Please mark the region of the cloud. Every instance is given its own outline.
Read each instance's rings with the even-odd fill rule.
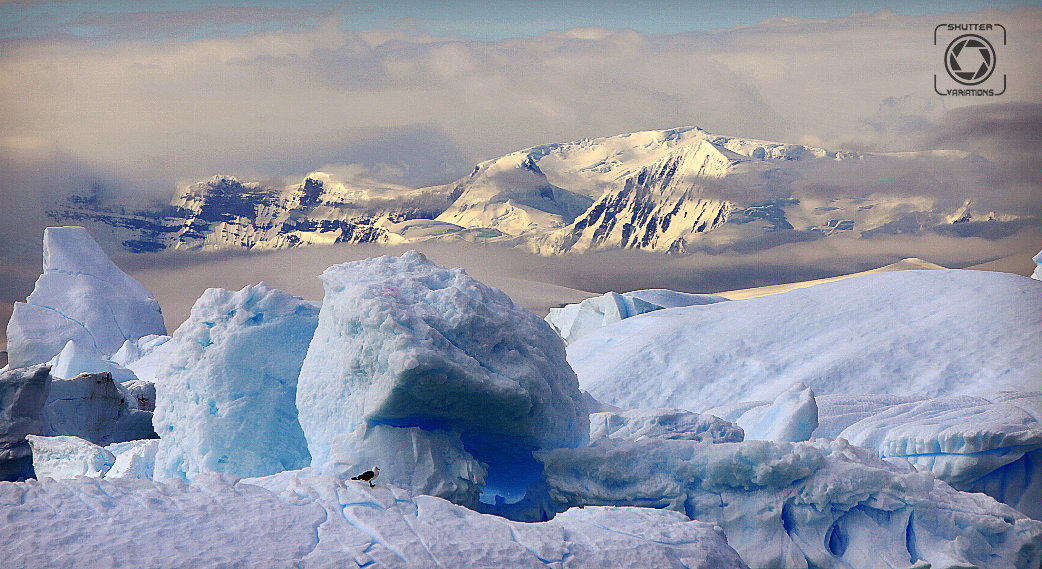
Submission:
[[[0,60],[1,134],[35,136],[88,161],[115,165],[132,178],[153,176],[170,182],[224,171],[243,177],[271,165],[267,175],[283,175],[293,167],[300,174],[333,160],[328,154],[362,145],[371,129],[407,129],[417,125],[441,134],[462,162],[473,163],[531,145],[692,124],[718,133],[793,142],[809,140],[881,150],[914,150],[941,141],[920,136],[943,112],[981,101],[936,97],[927,79],[943,68],[931,42],[936,17],[911,17],[885,12],[825,20],[777,20],[731,30],[653,36],[629,30],[583,29],[486,43],[418,35],[405,31],[348,31],[335,16],[284,30],[196,40],[85,42],[46,37],[8,44]],[[974,15],[1006,21],[1012,38],[1002,60],[1011,80],[1004,100],[1039,104],[1042,73],[1035,64],[1042,40],[1042,8]],[[192,25],[284,17],[280,14],[212,9],[168,16]],[[104,15],[105,22],[139,28],[132,19],[168,17],[157,15]],[[429,142],[403,137],[395,147],[416,157]]]

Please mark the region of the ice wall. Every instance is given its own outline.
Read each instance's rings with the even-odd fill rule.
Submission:
[[[82,227],[50,227],[45,230],[43,242],[44,251],[43,272],[25,303],[16,303],[7,328],[9,366],[13,369],[47,361],[60,352],[69,340],[74,340],[82,347],[100,356],[109,356],[118,350],[127,339],[133,340],[146,335],[166,333],[159,305],[151,294],[139,283],[120,270]]]
[[[25,435],[42,433],[43,427],[42,411],[48,397],[51,379],[48,365],[37,365],[32,367],[3,371],[0,375],[0,481],[19,480],[33,476],[31,449]]]
[[[191,479],[200,472],[218,472],[241,476],[260,476],[305,466],[311,461],[304,436],[297,419],[296,394],[298,374],[319,318],[317,305],[260,283],[235,292],[222,289],[208,289],[194,304],[190,316],[174,334],[175,349],[160,365],[156,375],[156,405],[153,423],[161,439],[156,456],[156,479],[172,477]]]
[[[136,400],[126,388],[115,382],[108,372],[96,373],[85,373],[69,379],[52,379],[48,400],[42,412],[44,426],[42,434],[48,436],[65,435],[79,437],[100,445],[155,437],[152,425],[152,413],[138,409]]]
[[[978,397],[945,398],[895,404],[851,424],[838,435],[883,457],[899,457],[927,470],[957,489],[969,492],[983,492],[1035,519],[1042,519],[1042,421],[1042,393],[997,394],[994,401]]]

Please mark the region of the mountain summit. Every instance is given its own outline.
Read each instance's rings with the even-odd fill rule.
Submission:
[[[700,249],[755,248],[760,244],[823,238],[855,238],[946,229],[959,223],[958,236],[975,235],[975,221],[1011,222],[1017,219],[1010,214],[975,211],[972,199],[959,197],[960,191],[969,195],[974,181],[961,178],[966,171],[986,178],[996,169],[979,156],[956,152],[869,154],[714,135],[695,126],[536,146],[478,164],[470,174],[450,184],[416,189],[377,183],[355,184],[338,181],[322,171],[309,174],[302,183],[279,188],[219,176],[183,189],[165,208],[127,213],[121,206],[76,197],[48,211],[52,219],[87,225],[99,239],[113,241],[134,252],[170,249],[211,250],[228,248],[275,249],[332,243],[404,244],[431,240],[499,242],[548,256],[611,249],[637,249],[681,255]]]

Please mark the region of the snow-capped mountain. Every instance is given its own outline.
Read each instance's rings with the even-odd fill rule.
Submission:
[[[276,249],[337,242],[395,244],[433,240],[501,241],[545,256],[609,249],[638,249],[683,255],[703,245],[717,247],[753,242],[773,232],[804,232],[803,238],[862,238],[881,234],[912,233],[978,221],[1012,221],[1016,217],[1002,212],[977,212],[971,200],[939,200],[937,189],[964,182],[945,170],[970,164],[980,173],[992,166],[978,156],[956,152],[869,154],[714,135],[692,126],[537,146],[478,164],[468,176],[447,185],[416,189],[372,182],[345,184],[320,171],[308,175],[302,182],[280,187],[241,182],[225,175],[184,188],[166,207],[134,212],[93,199],[74,198],[48,212],[54,220],[87,224],[100,239],[118,243],[132,251],[175,249]],[[950,177],[926,188],[927,181],[880,177],[880,173],[908,170],[911,165]],[[963,225],[960,235],[973,232]]]

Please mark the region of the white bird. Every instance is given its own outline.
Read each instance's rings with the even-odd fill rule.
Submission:
[[[367,471],[357,476],[351,478],[351,480],[355,480],[364,481],[369,483],[370,487],[375,487],[374,480],[379,476],[380,470],[379,466],[374,466],[372,470]]]

